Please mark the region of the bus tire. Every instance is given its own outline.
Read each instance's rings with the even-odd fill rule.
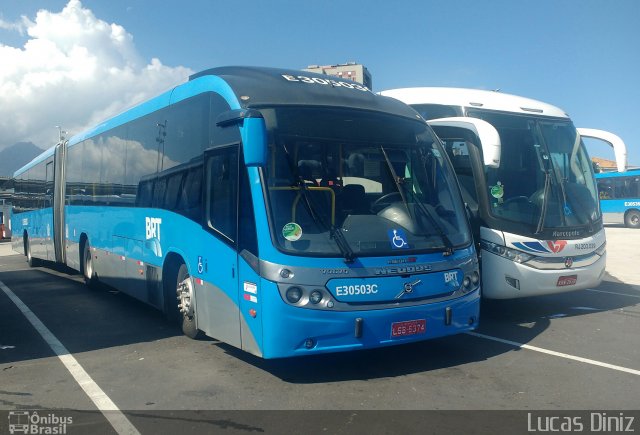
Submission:
[[[640,228],[640,212],[636,210],[631,210],[626,213],[625,218],[625,226],[629,228]]]
[[[98,283],[97,275],[94,268],[93,256],[92,256],[90,244],[89,244],[88,240],[85,240],[83,245],[81,261],[81,267],[85,283],[88,287],[92,288],[96,288]]]
[[[191,277],[188,271],[186,264],[183,263],[179,266],[176,278],[175,294],[177,295],[178,309],[181,315],[182,332],[188,337],[193,339],[197,339],[201,337],[202,333],[197,327],[195,304],[195,288]]]
[[[182,316],[178,308],[178,303],[176,303],[176,286],[177,274],[182,260],[178,261],[169,258],[162,269],[162,274],[161,283],[163,294],[163,311],[166,319],[173,325],[177,325],[180,323]]]
[[[27,258],[28,263],[30,267],[36,267],[40,264],[38,260],[32,256],[29,237],[25,233],[24,240],[24,245],[25,255]]]

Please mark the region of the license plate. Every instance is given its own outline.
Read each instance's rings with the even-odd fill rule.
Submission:
[[[426,319],[419,319],[417,320],[413,320],[400,322],[396,322],[392,323],[391,336],[393,337],[408,336],[422,334],[426,333]]]
[[[571,275],[569,276],[563,276],[559,277],[557,283],[557,287],[568,286],[573,285],[577,283],[577,275]]]

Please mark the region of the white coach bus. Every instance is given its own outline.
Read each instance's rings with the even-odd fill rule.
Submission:
[[[593,168],[580,134],[564,110],[539,101],[498,92],[453,88],[406,88],[380,92],[409,104],[427,120],[442,140],[457,174],[463,197],[468,207],[476,241],[480,247],[484,298],[505,299],[555,293],[598,286],[604,274],[606,259],[606,243]],[[599,138],[593,129],[589,136]]]

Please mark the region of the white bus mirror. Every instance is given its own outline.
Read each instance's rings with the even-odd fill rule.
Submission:
[[[625,172],[627,164],[627,155],[626,146],[623,140],[618,136],[610,132],[596,129],[584,128],[576,128],[581,137],[586,137],[601,140],[612,146],[614,150],[618,172]]]
[[[498,132],[492,125],[485,121],[480,119],[464,117],[452,117],[437,119],[427,121],[439,137],[446,140],[446,137],[441,136],[439,133],[443,127],[460,129],[470,131],[479,139],[483,154],[484,165],[488,167],[497,168],[500,166],[501,144],[500,136]]]

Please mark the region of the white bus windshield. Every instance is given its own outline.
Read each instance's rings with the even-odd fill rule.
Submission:
[[[546,228],[578,227],[592,224],[600,218],[597,194],[592,165],[585,148],[570,120],[500,113],[484,110],[472,109],[466,114],[490,122],[499,132],[502,144],[501,161],[499,168],[485,167],[486,182],[491,214],[497,218],[531,225],[537,234]]]
[[[264,170],[273,238],[279,249],[301,255],[330,256],[346,256],[400,255],[411,253],[449,250],[469,245],[471,238],[464,209],[449,162],[439,142],[428,126],[422,122],[379,113],[335,108],[282,107],[273,109],[261,109],[270,135],[269,164]]]

